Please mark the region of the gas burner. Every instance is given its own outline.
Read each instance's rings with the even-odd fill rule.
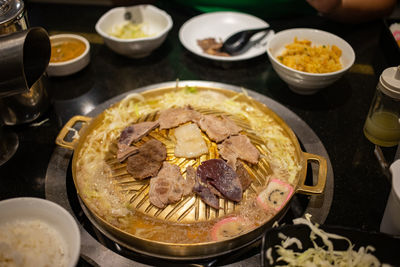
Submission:
[[[185,266],[213,266],[217,265],[244,266],[260,266],[261,237],[245,246],[218,257],[204,260],[192,261],[176,261],[163,259],[152,256],[120,243],[108,232],[100,227],[80,203],[73,182],[70,163],[73,151],[60,147],[56,147],[49,164],[46,175],[46,198],[61,205],[74,215],[79,223],[81,232],[81,257],[79,266]],[[333,197],[333,187],[334,181],[333,172],[329,157],[322,143],[309,126],[294,113],[282,105],[267,97],[252,91],[248,93],[255,99],[265,104],[281,117],[292,129],[296,133],[303,151],[323,156],[327,161],[327,174],[325,192],[317,196],[308,196],[297,194],[292,198],[288,211],[280,221],[282,223],[291,224],[293,219],[301,216],[309,212],[316,223],[323,224],[329,212]],[[318,176],[318,168],[311,163],[308,169],[306,184],[313,184]],[[108,101],[99,106],[88,115],[95,116],[107,107],[120,100],[124,96],[119,96]],[[134,90],[134,92],[143,91],[147,88]],[[226,86],[229,90],[232,86]]]

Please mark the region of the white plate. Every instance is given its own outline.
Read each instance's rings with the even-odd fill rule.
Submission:
[[[248,59],[264,54],[266,51],[267,42],[274,34],[273,30],[258,33],[252,37],[248,45],[244,48],[244,52],[238,55],[227,57],[210,55],[204,52],[197,43],[197,40],[199,40],[212,37],[218,40],[220,39],[223,41],[232,34],[241,30],[268,27],[268,23],[254,16],[237,12],[214,12],[200,15],[192,18],[185,22],[180,29],[179,34],[179,38],[183,46],[190,51],[199,56],[215,60],[224,61],[236,61]]]

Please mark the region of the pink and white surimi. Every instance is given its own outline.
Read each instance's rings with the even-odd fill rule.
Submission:
[[[271,209],[278,211],[283,207],[293,194],[294,190],[292,186],[278,179],[273,178],[269,183],[266,189],[261,192],[257,198],[257,202],[261,207],[267,211]]]

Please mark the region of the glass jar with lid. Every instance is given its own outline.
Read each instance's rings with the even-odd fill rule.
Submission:
[[[389,147],[397,145],[400,140],[400,66],[385,69],[381,75],[379,81],[374,98],[370,107],[369,112],[364,125],[364,134],[368,140],[377,145],[385,147]]]

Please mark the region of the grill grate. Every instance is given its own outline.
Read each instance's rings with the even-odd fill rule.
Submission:
[[[138,180],[134,179],[126,170],[126,163],[121,163],[116,159],[117,145],[116,139],[110,147],[110,152],[106,162],[111,169],[111,179],[115,185],[119,188],[119,192],[126,197],[130,204],[131,208],[144,214],[158,219],[176,222],[190,223],[208,221],[230,214],[242,206],[239,204],[223,198],[219,198],[220,210],[212,209],[201,200],[199,196],[195,195],[190,195],[183,198],[178,202],[161,209],[160,209],[149,202],[149,185],[150,179]],[[165,130],[154,129],[149,135],[144,137],[136,144],[139,146],[151,139],[156,139],[162,142],[166,146],[167,154],[167,161],[180,167],[183,178],[186,174],[186,168],[189,166],[198,167],[201,162],[210,159],[219,158],[217,144],[209,139],[205,133],[201,133],[209,149],[208,154],[199,157],[195,159],[190,159],[175,157],[174,152],[175,143],[173,129]],[[243,193],[243,200],[250,194],[255,194],[266,184],[269,176],[272,172],[268,163],[265,159],[261,159],[259,164],[253,166],[242,162],[244,166],[249,173],[253,180],[252,185]],[[244,130],[243,131],[262,154],[266,154],[265,148],[263,140],[256,135],[245,120],[237,118],[229,114],[216,110],[196,108],[197,111],[207,115],[212,114],[217,116],[224,115],[228,117]],[[155,112],[139,118],[134,123],[146,121],[154,121],[158,119],[158,113]]]

